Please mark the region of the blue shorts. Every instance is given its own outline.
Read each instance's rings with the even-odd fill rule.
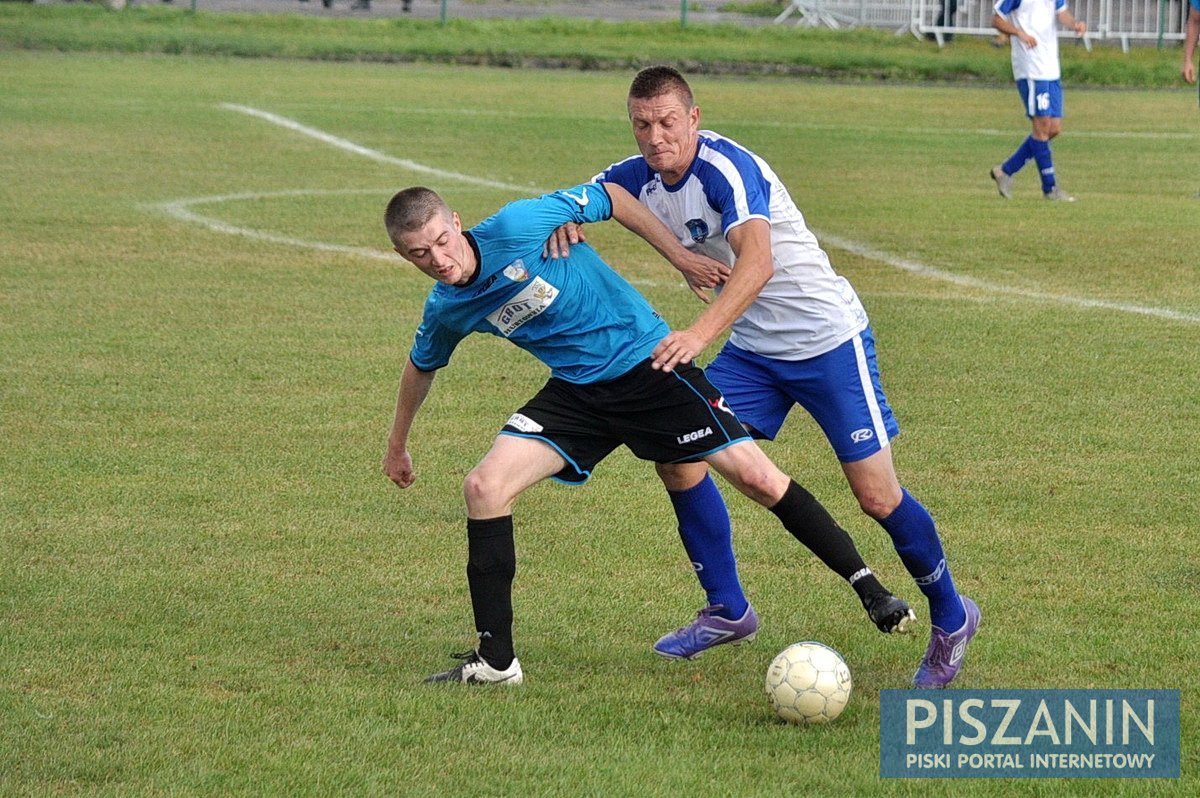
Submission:
[[[881,385],[870,327],[829,352],[807,360],[789,361],[763,357],[727,343],[705,371],[710,381],[725,397],[727,403],[756,437],[775,439],[793,405],[799,404],[818,422],[841,463],[860,461],[883,449],[899,432],[899,426],[888,404]]]
[[[1021,96],[1027,118],[1040,117],[1063,118],[1063,97],[1061,81],[1057,80],[1050,81],[1027,79],[1021,79],[1016,81],[1017,88]]]

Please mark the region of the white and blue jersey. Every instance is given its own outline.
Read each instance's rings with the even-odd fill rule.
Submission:
[[[995,13],[1005,17],[1016,27],[1034,37],[1038,46],[1030,48],[1017,37],[1011,37],[1011,57],[1014,80],[1053,81],[1061,79],[1058,38],[1058,26],[1057,15],[1068,8],[1065,0],[998,0],[994,6]]]
[[[639,155],[612,165],[592,180],[619,183],[648,207],[688,247],[733,266],[736,260],[725,235],[751,218],[769,222],[774,274],[752,304],[734,324],[728,342],[706,370],[712,384],[721,391],[737,416],[764,438],[774,438],[794,404],[800,404],[817,420],[842,462],[858,461],[884,448],[900,430],[881,387],[867,314],[849,281],[837,274],[781,181],[765,161],[727,137],[705,130],[699,132],[697,153],[685,178],[670,186]]]
[[[475,331],[506,338],[551,368],[552,376],[577,385],[616,379],[649,357],[656,344],[669,333],[669,328],[639,293],[605,263],[586,243],[571,247],[569,258],[543,258],[543,246],[552,231],[565,222],[587,223],[607,220],[613,212],[610,197],[601,185],[587,184],[535,198],[513,202],[466,232],[480,264],[468,285],[437,284],[430,292],[410,355],[414,367],[427,372],[446,366],[459,341]]]
[[[726,238],[729,231],[754,218],[769,222],[774,274],[748,309],[732,326],[730,340],[742,349],[770,358],[799,361],[831,351],[867,327],[867,315],[851,284],[833,271],[828,259],[783,184],[766,162],[739,144],[712,131],[701,130],[698,139],[698,150],[686,176],[675,185],[667,185],[640,154],[610,166],[592,180],[620,184],[664,222],[686,247],[733,266],[736,259]]]

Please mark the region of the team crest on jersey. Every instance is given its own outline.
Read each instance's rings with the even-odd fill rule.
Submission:
[[[529,273],[521,259],[517,260],[505,267],[503,273],[506,277],[515,282],[522,282],[529,278]]]
[[[710,230],[708,224],[702,219],[697,218],[687,221],[685,225],[693,241],[697,243],[703,243],[708,237]]]
[[[558,289],[541,278],[537,277],[524,288],[498,309],[487,315],[487,320],[493,324],[501,335],[508,337],[526,322],[544,312],[555,300],[560,293]]]

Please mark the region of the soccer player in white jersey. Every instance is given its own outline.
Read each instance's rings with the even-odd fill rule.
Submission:
[[[907,570],[930,602],[931,640],[912,682],[918,687],[944,687],[956,677],[981,616],[977,605],[955,589],[935,524],[928,511],[897,482],[889,442],[900,430],[882,390],[868,317],[850,282],[836,273],[781,181],[765,161],[736,142],[699,127],[700,110],[685,79],[671,67],[657,66],[640,71],[629,88],[628,111],[641,154],[612,165],[593,179],[620,185],[648,206],[682,244],[732,267],[717,297],[688,328],[671,332],[653,351],[654,366],[667,371],[694,358],[730,327],[731,337],[706,371],[748,430],[758,438],[774,439],[792,406],[799,404],[815,418],[830,442],[862,510],[886,529]],[[694,484],[704,464],[659,465],[658,472],[667,484]],[[723,279],[676,265],[695,291]],[[549,246],[562,252],[580,235],[576,228],[561,229]],[[679,528],[687,546],[688,529]]]
[[[1003,164],[993,167],[990,173],[1002,198],[1011,199],[1014,176],[1032,158],[1040,171],[1043,196],[1049,200],[1072,202],[1074,198],[1058,186],[1049,142],[1061,133],[1063,105],[1057,29],[1058,22],[1072,29],[1080,36],[1088,30],[1085,22],[1075,19],[1067,7],[1066,0],[998,0],[994,6],[993,27],[1010,36],[1013,74],[1027,115],[1031,120],[1032,132]]]

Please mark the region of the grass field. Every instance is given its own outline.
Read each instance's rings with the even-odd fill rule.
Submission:
[[[513,691],[428,689],[419,680],[471,643],[459,484],[505,418],[544,381],[544,368],[498,340],[471,339],[437,381],[412,441],[420,482],[399,493],[378,470],[398,377],[430,281],[388,253],[380,215],[390,193],[417,182],[437,188],[472,222],[519,195],[581,181],[634,149],[621,109],[629,75],[0,51],[0,432],[0,794],[755,795],[1192,795],[1197,793],[1200,557],[1197,553],[1200,302],[1195,225],[1200,174],[1194,94],[1067,90],[1066,131],[1054,146],[1061,183],[1081,199],[1074,206],[1042,202],[1031,168],[1018,177],[1018,198],[1002,202],[986,175],[1027,133],[1014,91],[703,78],[694,83],[705,121],[771,160],[873,317],[887,392],[905,430],[895,447],[902,479],[936,514],[961,588],[982,605],[985,621],[960,682],[963,687],[1181,688],[1184,772],[1181,781],[883,781],[878,778],[879,690],[906,686],[928,634],[888,639],[869,627],[850,592],[746,499],[729,496],[742,575],[764,623],[757,643],[684,664],[657,660],[648,645],[703,603],[651,468],[618,452],[585,488],[539,485],[518,506],[517,642],[528,683]],[[801,730],[774,721],[761,690],[770,657],[798,639],[819,639],[844,653],[856,680],[849,709],[831,726]],[[859,514],[815,425],[798,414],[768,451],[842,519],[885,582],[921,606],[883,531]],[[688,322],[699,305],[645,246],[609,223],[591,237],[676,326]],[[370,150],[364,154],[279,123],[284,119]],[[275,123],[224,104],[278,115]]]

